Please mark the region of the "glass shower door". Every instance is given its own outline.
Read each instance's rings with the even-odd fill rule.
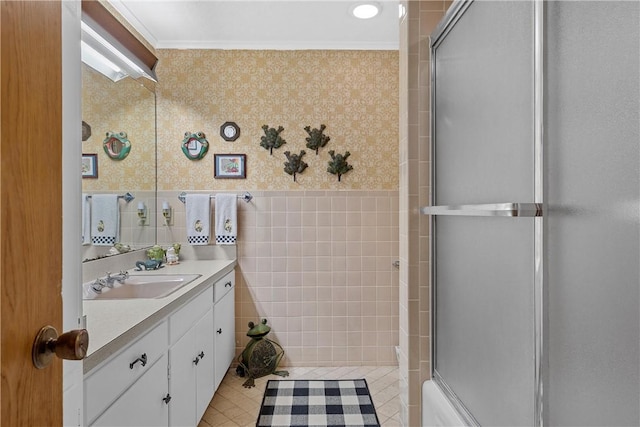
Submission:
[[[541,276],[535,259],[539,259],[541,240],[541,188],[537,185],[540,167],[539,131],[536,126],[540,119],[536,95],[536,37],[534,21],[537,7],[533,2],[483,2],[459,2],[432,36],[432,93],[433,189],[432,206],[423,208],[423,213],[432,215],[433,226],[434,346],[433,351],[434,379],[449,396],[469,423],[512,426],[537,424],[538,360],[536,356],[541,319],[537,313]]]
[[[640,3],[635,1],[571,2],[547,2],[546,81],[546,178],[548,189],[545,194],[547,235],[545,268],[548,276],[548,371],[544,394],[550,396],[545,408],[547,425],[612,426],[640,426],[640,68]]]

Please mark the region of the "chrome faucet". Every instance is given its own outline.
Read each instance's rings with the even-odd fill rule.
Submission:
[[[114,284],[116,281],[121,284],[124,284],[124,281],[129,277],[129,273],[125,271],[121,271],[121,272],[112,276],[110,272],[107,272],[107,276],[104,278],[97,278],[91,286],[94,291],[99,294],[102,293],[103,287],[113,288]]]
[[[121,272],[112,276],[110,272],[107,272],[107,275],[105,279],[107,287],[112,288],[114,283],[116,281],[121,284],[124,284],[124,281],[129,277],[129,273],[126,271],[119,271]]]

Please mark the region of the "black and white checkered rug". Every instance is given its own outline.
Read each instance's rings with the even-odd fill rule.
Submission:
[[[354,380],[269,380],[266,387],[256,427],[297,426],[320,426],[379,427],[380,425],[369,391],[366,380],[362,379]]]

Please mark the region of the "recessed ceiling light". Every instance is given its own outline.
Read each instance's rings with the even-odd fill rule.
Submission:
[[[371,2],[369,3],[360,3],[355,5],[351,7],[351,12],[356,18],[363,19],[369,19],[374,17],[380,13],[381,7],[378,3]]]

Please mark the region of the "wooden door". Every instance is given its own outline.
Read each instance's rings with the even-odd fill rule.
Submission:
[[[62,325],[62,192],[61,3],[56,1],[9,1],[0,1],[1,42],[0,209],[0,378],[0,424],[4,426],[35,425],[57,426],[62,424],[62,362],[56,359],[48,368],[40,370],[33,366],[31,358],[32,343],[41,326],[52,325],[60,332]]]

